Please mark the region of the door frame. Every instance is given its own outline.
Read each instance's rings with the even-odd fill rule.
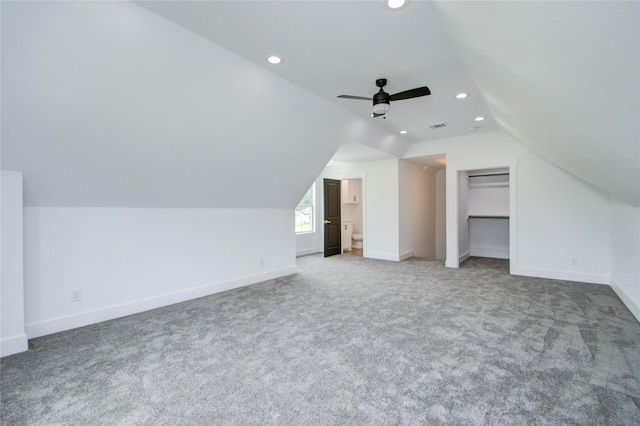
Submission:
[[[464,164],[456,164],[455,168],[448,164],[446,170],[446,257],[445,266],[451,268],[458,268],[465,254],[460,252],[459,237],[460,233],[459,220],[461,213],[459,199],[459,183],[470,171],[489,169],[509,169],[509,256],[510,274],[515,274],[518,268],[517,263],[517,228],[516,189],[517,185],[516,178],[517,159],[503,161],[491,162],[471,162]]]
[[[344,180],[360,179],[362,183],[361,194],[363,233],[363,258],[368,257],[367,242],[367,233],[368,233],[366,209],[367,211],[366,184],[366,173],[362,174],[352,174],[344,175],[338,172],[333,174],[331,173],[321,176],[321,179],[331,179],[343,181]],[[322,209],[322,215],[318,215],[318,221],[317,223],[321,225],[324,218],[324,188],[322,188],[322,201],[320,205]],[[324,250],[324,234],[320,242],[322,251]]]

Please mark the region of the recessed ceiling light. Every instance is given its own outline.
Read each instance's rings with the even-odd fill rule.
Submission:
[[[400,133],[403,134],[407,134],[407,130],[401,130]]]
[[[485,117],[483,116],[479,116],[475,118],[475,121],[481,121],[485,120]]]
[[[269,63],[274,64],[280,64],[282,61],[283,60],[279,57],[275,55],[272,55],[267,58],[267,59]]]
[[[460,94],[459,92],[456,96],[457,99],[463,99],[469,96],[467,95],[469,94],[462,92]]]
[[[408,4],[408,0],[387,0],[385,4],[386,8],[392,10],[398,10],[404,8]]]

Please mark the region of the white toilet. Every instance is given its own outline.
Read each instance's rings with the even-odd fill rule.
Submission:
[[[356,249],[362,249],[363,247],[363,235],[361,234],[353,234],[351,235],[352,239],[352,247]]]

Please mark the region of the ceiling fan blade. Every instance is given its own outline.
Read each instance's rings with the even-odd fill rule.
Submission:
[[[386,115],[384,114],[372,113],[372,117],[374,118]]]
[[[430,89],[425,86],[423,87],[417,88],[397,93],[390,96],[390,100],[393,101],[408,99],[418,97],[429,95],[431,94]]]
[[[371,97],[367,97],[348,95],[339,95],[338,98],[352,99],[359,100],[363,100],[372,101],[372,99]]]

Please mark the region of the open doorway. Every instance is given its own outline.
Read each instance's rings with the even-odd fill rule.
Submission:
[[[357,256],[363,257],[364,240],[362,190],[362,179],[346,179],[341,181],[342,223],[342,254]]]
[[[470,256],[501,259],[509,259],[509,173],[508,169],[475,170],[468,173],[468,201],[467,205],[469,246]]]
[[[412,257],[422,258],[428,260],[436,260],[445,261],[446,254],[446,154],[439,154],[402,160],[399,165],[400,226],[402,243],[401,252],[410,252]]]
[[[449,178],[454,178],[455,182],[448,187],[449,195],[446,206],[454,211],[449,216],[450,222],[447,227],[449,248],[446,266],[456,268],[468,258],[504,259],[508,263],[510,272],[514,270],[516,262],[516,231],[515,168],[515,164],[509,165],[468,169],[458,169],[449,173]]]
[[[354,178],[332,179],[323,178],[323,193],[323,231],[324,253],[325,257],[340,254],[364,257],[366,240],[364,202],[364,178],[358,177]]]

